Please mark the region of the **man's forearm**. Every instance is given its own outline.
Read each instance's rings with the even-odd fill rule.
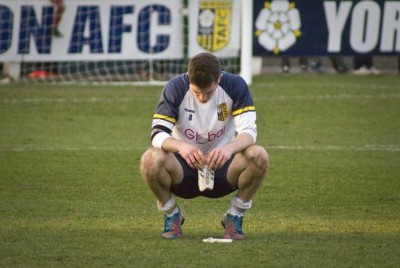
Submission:
[[[163,141],[161,148],[166,151],[169,152],[176,153],[180,151],[179,149],[181,145],[182,146],[184,142],[171,137],[168,138]]]
[[[234,140],[226,145],[224,146],[229,147],[229,148],[233,153],[234,154],[241,152],[251,145],[255,144],[254,143],[254,140],[252,136],[250,134],[246,133],[242,133],[238,135],[237,135]]]

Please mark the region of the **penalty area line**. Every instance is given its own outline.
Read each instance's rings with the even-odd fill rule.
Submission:
[[[4,148],[0,148],[0,152],[19,152],[38,151],[143,151],[147,149],[149,147],[70,147],[66,146],[68,147],[22,147]]]
[[[299,150],[322,151],[379,151],[396,152],[400,152],[400,145],[371,145],[355,146],[333,145],[320,146],[304,145],[271,145],[265,146],[267,148],[265,149],[294,151]],[[98,147],[94,146],[92,147],[74,147],[70,146],[60,147],[22,147],[0,147],[0,152],[18,152],[41,151],[104,151],[145,151],[148,147]]]
[[[268,149],[287,150],[300,150],[323,151],[380,151],[399,152],[400,150],[400,145],[375,145],[353,146],[344,146],[336,145],[316,146],[312,146],[292,145],[273,145],[265,147]]]

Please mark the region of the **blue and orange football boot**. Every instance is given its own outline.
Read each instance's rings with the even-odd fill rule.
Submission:
[[[225,230],[223,237],[227,239],[240,240],[244,238],[243,232],[242,229],[243,217],[236,216],[226,213],[223,217],[221,223]]]
[[[166,239],[173,239],[182,237],[182,230],[181,226],[183,225],[185,219],[181,211],[179,209],[179,212],[175,213],[173,216],[169,217],[166,215],[164,215],[164,230],[162,234],[162,237]]]

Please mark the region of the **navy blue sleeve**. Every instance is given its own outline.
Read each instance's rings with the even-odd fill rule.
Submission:
[[[223,72],[223,74],[219,84],[227,93],[233,101],[233,108],[232,106],[233,115],[239,114],[243,112],[254,111],[254,103],[250,92],[247,84],[241,76]]]
[[[161,93],[160,97],[155,116],[160,115],[167,118],[172,119],[174,124],[178,119],[179,111],[179,107],[182,103],[183,99],[189,88],[189,82],[187,74],[182,74],[175,77],[168,82]]]

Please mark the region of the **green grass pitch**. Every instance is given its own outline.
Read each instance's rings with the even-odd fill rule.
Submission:
[[[271,75],[255,78],[251,87],[257,111],[258,143],[266,147],[270,155],[269,176],[255,197],[252,209],[247,212],[244,221],[245,240],[226,244],[207,244],[202,242],[202,238],[222,236],[223,231],[219,221],[229,205],[231,196],[213,200],[202,198],[178,201],[186,216],[182,240],[166,241],[161,238],[163,226],[162,214],[157,211],[153,196],[145,186],[139,174],[139,161],[142,153],[150,144],[149,140],[151,119],[162,87],[46,84],[42,83],[0,85],[0,267],[293,267],[397,267],[400,262],[400,76],[358,77],[347,75]]]

